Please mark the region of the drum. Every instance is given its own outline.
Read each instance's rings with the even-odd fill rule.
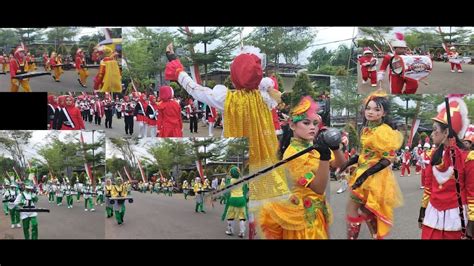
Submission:
[[[449,59],[450,64],[451,63],[460,64],[467,64],[471,62],[471,58],[469,57],[456,57],[458,58],[453,58]]]
[[[426,56],[401,55],[396,55],[391,58],[390,64],[392,73],[399,75],[403,77],[412,79],[416,80],[420,80],[430,75],[433,65],[430,57]]]

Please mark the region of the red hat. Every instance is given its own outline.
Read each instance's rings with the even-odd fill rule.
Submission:
[[[159,90],[159,96],[160,100],[165,101],[166,101],[170,100],[173,96],[174,93],[172,88],[169,86],[161,86]]]
[[[55,97],[54,95],[48,95],[48,103],[54,105],[56,104]]]
[[[58,96],[58,103],[59,107],[65,107],[65,100],[68,95],[60,95],[62,96]]]
[[[17,48],[14,53],[14,57],[18,59],[20,59],[19,53],[21,52],[25,52],[25,49],[24,48],[20,46],[20,47]]]
[[[458,97],[449,97],[449,103],[451,115],[451,121],[452,127],[454,131],[458,136],[461,140],[463,138],[466,131],[469,125],[468,113],[466,105],[462,99]],[[446,108],[445,103],[441,103],[443,104],[438,105],[438,115],[431,119],[443,124],[447,125],[447,121]]]
[[[247,47],[242,50],[241,54],[236,57],[231,64],[230,70],[231,74],[231,80],[233,84],[236,89],[246,89],[253,90],[257,89],[263,76],[263,73],[261,63],[261,59],[259,56],[259,49],[254,47]]]
[[[149,101],[151,102],[155,102],[156,98],[154,95],[150,95],[149,97]]]

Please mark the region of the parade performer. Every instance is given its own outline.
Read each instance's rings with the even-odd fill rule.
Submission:
[[[83,189],[84,204],[85,208],[84,211],[89,211],[94,212],[95,210],[93,207],[93,195],[95,194],[90,180],[88,178]]]
[[[11,228],[15,228],[15,227],[19,228],[21,227],[20,222],[20,215],[18,207],[14,204],[15,199],[16,199],[19,194],[18,187],[14,179],[10,179],[10,181],[7,180],[9,179],[5,179],[5,183],[8,189],[4,192],[3,199],[7,204],[7,205],[9,212],[11,224]]]
[[[289,185],[291,189],[290,197],[285,200],[271,203],[263,207],[258,222],[265,238],[272,239],[329,239],[329,226],[332,222],[332,212],[326,200],[325,192],[329,179],[329,172],[330,164],[337,167],[344,162],[344,155],[339,149],[339,144],[330,147],[323,139],[324,134],[318,134],[322,127],[321,117],[317,113],[318,107],[315,101],[309,96],[304,96],[291,113],[290,131],[284,132],[280,144],[280,155],[285,159],[307,148],[316,144],[316,149],[296,158],[285,165],[288,172]]]
[[[56,52],[52,52],[50,58],[50,66],[54,73],[53,78],[56,82],[60,82],[60,77],[64,72],[61,65],[62,64],[62,60]]]
[[[78,49],[76,52],[75,63],[76,70],[78,75],[78,79],[77,79],[79,83],[82,87],[87,88],[86,84],[87,82],[87,78],[89,75],[86,65],[85,57],[84,53],[82,49]]]
[[[118,62],[115,59],[113,50],[109,47],[103,46],[100,50],[104,57],[100,63],[100,67],[98,73],[94,79],[94,90],[98,90],[101,92],[107,92],[120,93],[122,92],[121,79],[122,79]]]
[[[134,119],[134,107],[130,100],[129,96],[124,96],[124,101],[122,104],[122,112],[124,117],[125,129],[125,133],[128,134],[133,135],[134,122],[133,117]]]
[[[26,180],[24,184],[24,190],[18,194],[13,204],[18,207],[25,207],[34,208],[37,201],[38,203],[38,198],[37,194],[32,190],[34,190],[34,186],[31,180]],[[20,217],[22,221],[23,226],[23,230],[24,236],[26,240],[30,239],[30,224],[31,226],[31,239],[34,240],[38,239],[38,229],[37,212],[21,212]]]
[[[45,52],[42,57],[43,59],[44,70],[48,72],[51,71],[50,63],[49,62],[50,60],[47,53]]]
[[[367,47],[365,47],[363,51],[363,56],[361,56],[358,60],[361,67],[362,81],[363,84],[367,84],[368,79],[370,78],[371,86],[376,88],[377,84],[377,77],[376,72],[377,58],[373,57],[373,52],[371,48]]]
[[[430,166],[431,156],[431,148],[430,141],[429,137],[427,137],[423,146],[423,151],[421,155],[421,168],[422,166],[421,175],[421,184],[420,189],[424,189],[425,187],[425,183],[427,172],[429,170],[426,170],[432,166]]]
[[[190,189],[189,184],[187,180],[184,180],[182,186],[182,188],[185,200],[187,200],[187,195],[188,197],[189,191]]]
[[[240,230],[238,236],[242,238],[244,237],[246,229],[245,223],[248,218],[247,199],[248,201],[248,187],[246,183],[242,186],[234,189],[227,195],[227,202],[225,207],[224,212],[221,218],[223,220],[227,220],[227,226],[226,235],[233,235],[234,231],[233,228],[235,219],[239,221],[239,226]],[[231,180],[229,180],[229,184],[233,184],[241,178],[240,172],[238,167],[234,166],[230,169]]]
[[[85,129],[84,121],[83,120],[79,109],[75,106],[74,99],[72,96],[66,96],[65,99],[65,108],[62,108],[62,115],[61,119],[62,123],[61,126],[61,130],[78,130]]]
[[[96,199],[95,205],[97,206],[99,203],[102,207],[104,203],[104,186],[102,184],[95,187],[95,192],[97,196]]]
[[[449,97],[450,120],[447,116],[447,108],[445,103],[438,105],[438,115],[433,118],[433,131],[430,137],[437,148],[431,152],[431,167],[427,168],[424,193],[422,199],[418,222],[422,230],[421,239],[455,239],[472,238],[474,226],[474,155],[472,151],[463,150],[461,139],[469,125],[468,110],[463,100],[458,97]],[[449,127],[454,134],[450,136]]]
[[[48,129],[52,130],[53,129],[55,113],[58,105],[57,106],[57,101],[55,96],[53,95],[48,95]]]
[[[158,112],[160,117],[159,126],[159,137],[183,137],[182,127],[181,108],[178,102],[174,98],[174,93],[173,89],[169,86],[162,86],[159,90],[159,97]]]
[[[347,217],[348,239],[357,239],[360,231],[361,224],[364,220],[367,224],[372,238],[379,239],[386,237],[393,225],[393,210],[403,204],[403,198],[393,172],[389,166],[395,158],[396,152],[403,143],[403,137],[401,133],[390,126],[390,109],[389,100],[386,94],[379,91],[376,91],[367,97],[364,104],[364,117],[360,140],[362,146],[359,155],[353,156],[341,169],[341,171],[353,164],[357,163],[357,167],[349,182],[351,189],[351,196],[347,205]]]
[[[422,168],[421,164],[421,160],[422,160],[421,156],[423,152],[423,151],[421,144],[421,140],[419,145],[418,143],[418,145],[416,149],[415,155],[416,159],[416,163],[415,174],[418,175],[420,174]]]
[[[73,188],[70,184],[70,181],[66,176],[65,181],[66,188],[65,192],[66,198],[67,208],[73,208]]]
[[[25,92],[32,92],[29,84],[29,78],[19,79],[15,77],[19,74],[24,74],[28,71],[29,67],[25,57],[25,51],[22,47],[18,47],[15,51],[13,56],[10,60],[9,66],[10,70],[11,87],[10,90],[12,92],[18,92],[19,87],[21,86]]]
[[[146,122],[148,126],[146,127],[150,128],[150,137],[157,137],[157,123],[159,114],[158,111],[158,106],[156,102],[156,97],[150,94],[149,99],[149,104],[147,105],[146,112]]]
[[[463,73],[463,71],[460,63],[457,63],[453,62],[453,59],[457,59],[459,57],[459,53],[457,52],[455,47],[453,46],[451,47],[450,48],[448,52],[447,50],[448,57],[451,67],[451,72],[455,73],[455,68],[457,69],[458,73]]]
[[[377,82],[384,80],[384,76],[388,66],[389,68],[389,79],[391,91],[392,94],[415,94],[418,87],[418,81],[413,79],[407,78],[399,74],[395,73],[391,66],[389,67],[391,61],[393,61],[395,56],[406,55],[407,47],[403,34],[397,32],[395,40],[391,42],[391,46],[393,47],[395,55],[391,54],[385,55],[381,64],[379,70],[377,74]],[[402,90],[405,85],[405,91]]]
[[[402,156],[402,164],[401,175],[399,176],[403,177],[405,174],[405,170],[406,170],[408,174],[407,176],[410,176],[411,174],[410,170],[411,156],[412,156],[408,146],[406,146],[401,156]]]
[[[202,180],[198,177],[195,178],[195,183],[193,187],[193,190],[195,194],[196,205],[195,206],[195,212],[200,212],[205,213],[203,203],[203,187],[201,181]]]
[[[119,178],[116,178],[116,183],[112,188],[112,194],[111,192],[112,197],[126,197],[127,195],[127,189],[126,187],[123,183],[123,181],[121,177],[117,177]],[[119,225],[123,224],[124,220],[125,210],[125,202],[123,201],[116,200],[114,203],[114,207],[115,217]]]
[[[188,101],[188,105],[185,106],[186,114],[188,121],[189,119],[190,125],[190,133],[197,133],[198,125],[197,118],[198,120],[198,115],[196,111],[196,107],[195,107],[192,99],[189,99]]]
[[[113,205],[109,202],[111,196],[112,198],[112,193],[113,187],[112,182],[110,178],[107,178],[106,180],[105,189],[106,209],[107,218],[109,218],[113,216]]]
[[[146,99],[146,95],[144,94],[140,94],[139,99],[135,107],[135,111],[134,115],[136,116],[136,120],[139,127],[139,133],[138,138],[146,137],[147,127],[146,120],[147,122],[146,115],[147,106]]]
[[[171,45],[167,49],[167,56],[170,61],[167,65],[165,71],[165,79],[170,80],[175,80],[196,100],[205,103],[223,113],[224,121],[224,137],[247,137],[249,141],[249,172],[252,173],[277,162],[277,152],[278,142],[275,132],[270,111],[271,105],[268,98],[264,99],[258,87],[263,76],[262,65],[263,56],[256,47],[244,47],[234,59],[230,68],[230,78],[236,90],[232,91],[222,85],[217,85],[212,89],[197,84],[185,71],[183,66],[174,54]],[[289,191],[284,175],[280,169],[261,176],[249,183],[250,211],[255,212],[267,201],[284,197]],[[252,238],[255,233],[253,215],[249,214],[249,237]]]

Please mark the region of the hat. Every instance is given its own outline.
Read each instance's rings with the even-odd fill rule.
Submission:
[[[172,87],[168,86],[161,86],[159,90],[159,96],[160,100],[164,101],[168,101],[173,97],[174,93]]]
[[[239,178],[240,176],[240,171],[238,167],[234,166],[233,165],[230,169],[230,171],[229,171],[232,178]]]
[[[463,140],[470,141],[472,143],[474,143],[474,124],[470,124],[466,132]]]
[[[366,54],[373,54],[373,50],[369,47],[365,47],[363,50],[363,54],[365,55]]]
[[[231,64],[230,70],[231,80],[233,84],[236,89],[245,89],[252,90],[257,89],[263,76],[262,66],[261,64],[263,56],[260,52],[260,49],[252,46],[247,46],[242,49],[240,54],[236,56]]]
[[[451,49],[449,50],[455,50],[457,49],[453,46],[449,48]]]
[[[395,38],[391,43],[392,47],[394,48],[398,47],[407,48],[407,45],[404,39],[404,35],[401,33],[397,32],[396,34],[395,32]]]
[[[25,189],[34,189],[34,185],[32,181],[30,180],[25,180],[24,185],[25,183]]]
[[[467,107],[463,100],[459,97],[450,97],[449,100],[449,104],[451,116],[451,124],[452,128],[459,138],[462,139],[469,125],[469,123]],[[432,118],[432,120],[436,121],[445,125],[447,125],[446,106],[444,102],[439,105],[437,109],[438,113],[436,117]]]

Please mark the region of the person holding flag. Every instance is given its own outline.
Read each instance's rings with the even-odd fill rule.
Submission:
[[[455,96],[446,98],[444,103],[438,106],[438,114],[433,119],[433,131],[431,135],[432,140],[436,147],[431,154],[431,167],[427,167],[424,190],[418,221],[420,226],[422,239],[464,239],[473,237],[474,223],[474,153],[465,150],[461,140],[469,125],[468,110],[462,98]]]

